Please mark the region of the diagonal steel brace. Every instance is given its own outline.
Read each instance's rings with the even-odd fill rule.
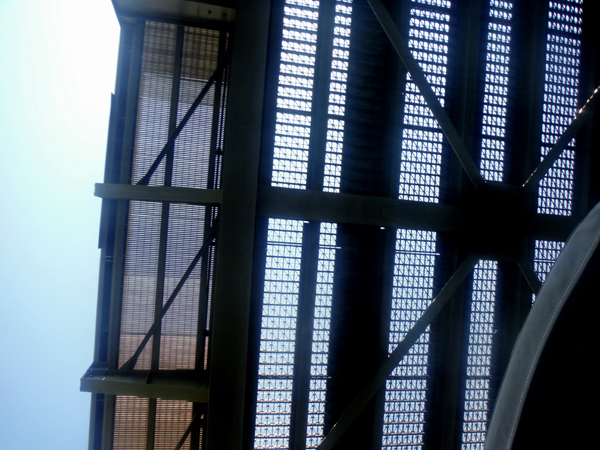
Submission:
[[[463,262],[445,285],[422,315],[416,322],[396,348],[381,365],[375,374],[365,386],[317,448],[317,450],[331,450],[358,416],[363,409],[380,388],[402,359],[440,312],[472,270],[479,259],[473,255],[469,255]]]
[[[563,151],[592,114],[597,104],[600,97],[600,86],[598,86],[583,106],[578,112],[561,136],[530,176],[523,186],[527,191],[531,192],[538,187],[539,183],[562,153]]]
[[[151,338],[158,330],[165,315],[194,269],[199,260],[206,254],[210,245],[217,234],[218,230],[218,217],[210,230],[201,247],[185,272],[167,301],[163,306],[159,314],[139,345],[137,349],[130,359],[119,369],[122,372],[129,372],[133,370],[140,355]]]
[[[231,48],[229,48],[219,63],[215,71],[209,79],[178,125],[169,137],[165,145],[152,164],[145,175],[135,184],[138,185],[148,185],[149,182],[152,176],[164,158],[168,153],[173,151],[175,141],[189,120],[212,86],[218,79],[230,61],[232,53]]]
[[[453,124],[430,85],[418,63],[413,56],[391,16],[380,0],[367,0],[401,60],[413,79],[425,101],[454,151],[467,175],[477,189],[485,183],[477,167]]]

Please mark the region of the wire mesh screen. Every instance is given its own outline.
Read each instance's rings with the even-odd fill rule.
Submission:
[[[197,338],[201,271],[206,259],[197,265],[162,321],[160,359],[160,369],[193,369],[195,365]],[[214,88],[212,88],[187,123],[175,144],[172,186],[200,188],[213,188],[213,180],[208,180],[210,163],[214,105]],[[206,210],[204,206],[178,204],[172,204],[169,211],[164,302],[166,302],[204,241]],[[185,114],[205,85],[217,66],[220,33],[218,31],[185,27],[181,65],[181,73],[177,111],[178,121]]]
[[[181,401],[156,399],[156,414],[155,427],[154,450],[174,450],[176,447],[192,420],[192,403]],[[190,436],[189,435],[180,449],[190,450]]]
[[[130,205],[125,266],[119,357],[119,366],[131,357],[153,322],[156,293],[156,284],[161,213],[161,205],[156,203],[132,201]],[[173,66],[175,53],[176,25],[148,22],[145,28],[138,108],[138,123],[135,140],[132,178],[134,182],[144,175],[168,139],[171,91],[173,83]],[[145,348],[138,361],[136,369],[150,369],[152,341]],[[164,184],[164,160],[151,180],[151,185]]]
[[[112,450],[140,450],[146,448],[147,434],[148,410],[149,399],[126,396],[116,396],[113,442]]]
[[[167,204],[132,201],[130,206],[126,254],[119,364],[121,365],[131,357],[154,320],[157,297],[165,304],[204,241],[206,222],[214,220],[215,212],[199,205]],[[146,22],[143,47],[137,124],[134,151],[132,181],[137,181],[144,175],[166,143],[170,133],[169,124],[181,120],[216,69],[220,50],[224,41],[223,33],[218,31],[152,22]],[[214,86],[204,98],[176,140],[170,166],[165,157],[150,180],[150,185],[165,185],[194,188],[215,188],[215,176],[219,171],[216,162],[216,144],[221,141],[224,109],[220,98],[216,102]],[[162,321],[157,364],[150,361],[155,337],[147,344],[136,365],[135,369],[194,369],[196,365],[198,323],[202,270],[212,275],[212,268],[202,267],[213,260],[209,257],[203,259],[197,264]],[[162,292],[157,292],[157,278],[165,280]],[[218,93],[221,97],[227,86],[221,83]],[[207,322],[200,325],[201,330],[209,326]],[[176,110],[177,117],[169,117]],[[174,73],[181,74],[174,80]],[[209,275],[207,283],[213,281]]]
[[[544,96],[542,124],[542,157],[546,155],[576,115],[579,84],[579,68],[580,60],[582,0],[549,2],[549,9]],[[574,156],[575,139],[573,139],[540,183],[538,194],[538,213],[569,216],[572,212],[573,180],[574,176]]]

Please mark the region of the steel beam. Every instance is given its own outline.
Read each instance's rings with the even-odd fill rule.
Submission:
[[[376,373],[365,386],[346,411],[317,448],[317,450],[331,450],[358,416],[362,410],[381,387],[402,359],[440,312],[472,270],[477,262],[478,258],[472,255],[466,258],[404,338],[379,368]]]
[[[205,2],[201,2],[181,0],[113,0],[113,4],[117,15],[121,17],[148,18],[156,20],[162,20],[166,19],[205,23],[208,25],[212,23],[216,24],[220,24],[224,23],[231,26],[235,21],[236,13],[234,1],[218,1],[212,0],[209,4]]]
[[[156,398],[204,403],[208,402],[208,384],[199,382],[176,378],[150,378],[146,376],[102,375],[86,375],[80,379],[80,390],[84,392],[90,392],[95,394],[136,396],[142,398]]]
[[[217,205],[221,203],[222,199],[222,191],[219,189],[202,189],[178,187],[156,186],[147,186],[123,184],[96,183],[95,188],[94,195],[104,199],[135,200],[143,201],[196,204],[209,205]]]
[[[456,129],[431,87],[418,63],[414,58],[399,30],[386,8],[380,0],[367,0],[384,30],[388,36],[401,61],[405,66],[439,125],[454,151],[469,178],[477,189],[485,183],[479,171]]]
[[[220,214],[219,242],[216,253],[214,296],[212,304],[212,331],[209,364],[210,401],[208,405],[206,431],[206,450],[242,450],[245,423],[248,341],[256,212],[256,200],[263,108],[270,10],[270,0],[246,0],[239,3],[238,16],[233,42],[233,55],[231,64],[223,154],[222,188],[223,192]]]
[[[257,207],[257,214],[263,216],[299,220],[357,224],[414,229],[442,232],[463,232],[473,219],[481,215],[478,205],[462,206],[415,202],[391,198],[339,193],[332,193],[310,190],[302,190],[265,186],[258,186]],[[536,239],[565,240],[579,222],[579,218],[523,213],[513,210],[507,210],[504,215],[515,218],[510,222],[519,224],[519,232],[530,235]]]
[[[539,183],[559,157],[567,146],[576,135],[578,131],[582,128],[586,121],[591,117],[600,97],[600,86],[598,86],[568,126],[552,148],[536,168],[523,186],[526,191],[531,192],[538,187]]]

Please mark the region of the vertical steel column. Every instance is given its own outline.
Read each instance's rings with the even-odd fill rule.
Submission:
[[[261,126],[270,4],[269,0],[249,0],[240,3],[237,13],[238,20],[233,41],[233,56],[231,66],[231,80],[228,97],[222,184],[223,198],[221,205],[219,239],[217,248],[215,289],[209,380],[210,397],[207,414],[206,445],[207,450],[241,450],[243,446],[243,434],[249,323],[258,166],[261,138]]]

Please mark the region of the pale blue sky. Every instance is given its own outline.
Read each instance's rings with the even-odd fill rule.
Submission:
[[[79,379],[92,361],[99,257],[97,246],[100,200],[93,196],[93,183],[102,181],[110,97],[114,87],[119,28],[110,0],[90,1],[60,0],[0,0],[0,346],[0,449],[79,450],[87,448],[90,395],[79,391]]]

